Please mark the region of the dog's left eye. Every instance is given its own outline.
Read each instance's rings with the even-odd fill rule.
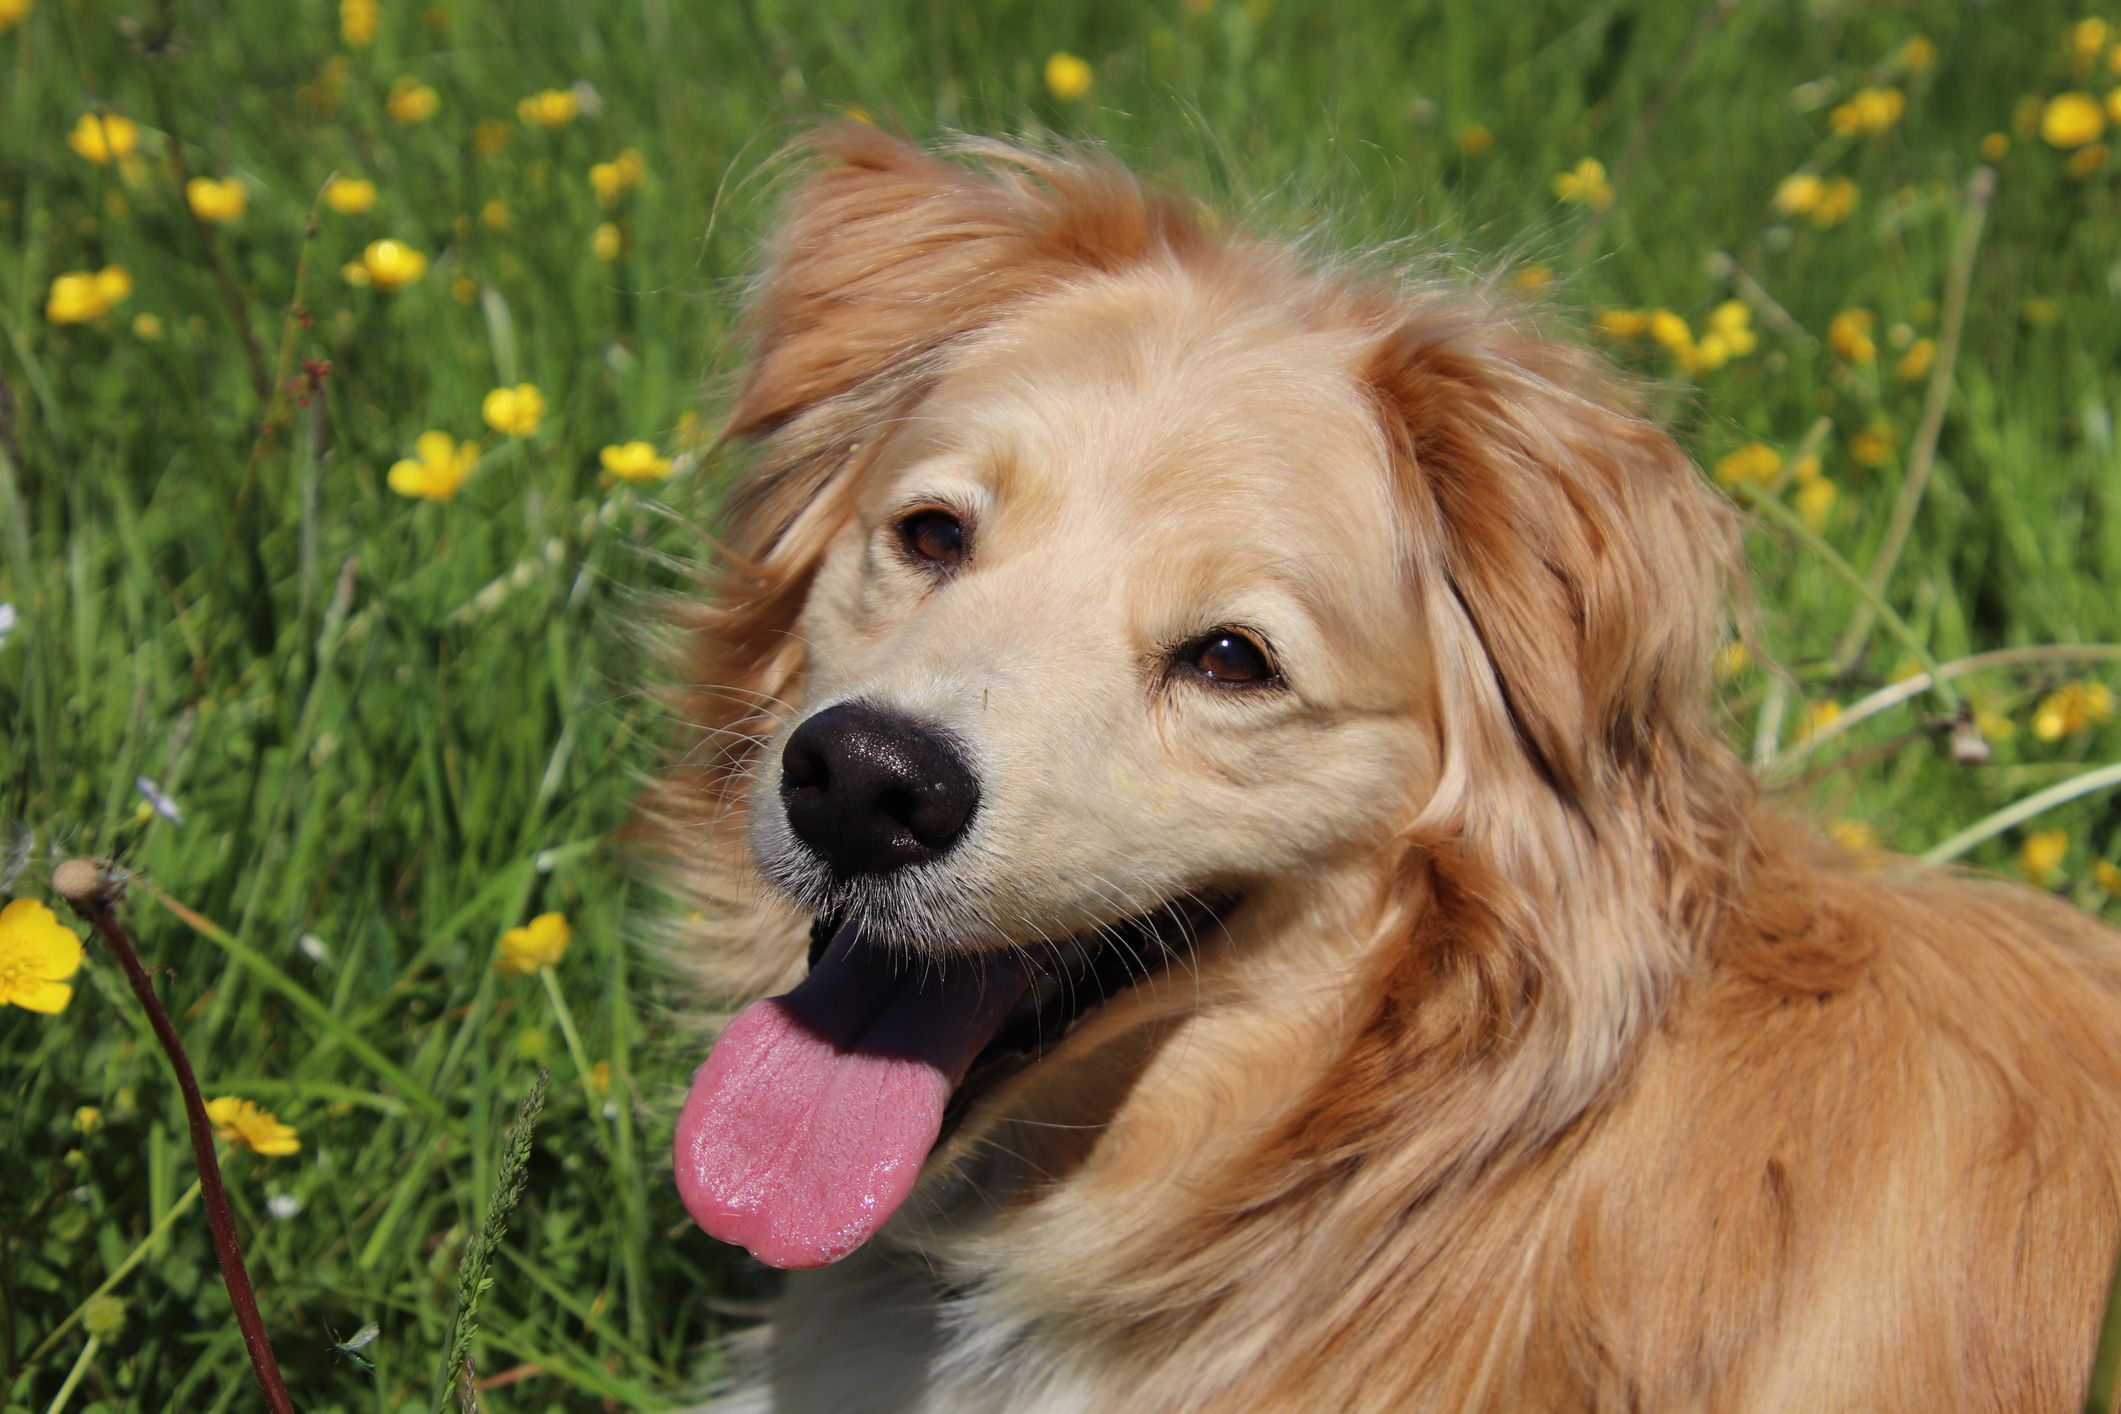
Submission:
[[[1200,676],[1215,683],[1232,687],[1263,687],[1279,683],[1279,675],[1264,646],[1251,634],[1241,629],[1222,627],[1210,632],[1181,650],[1180,661]]]
[[[897,528],[900,541],[909,557],[923,564],[945,572],[958,569],[966,555],[966,534],[963,522],[956,516],[944,510],[930,508],[913,512],[900,520]]]

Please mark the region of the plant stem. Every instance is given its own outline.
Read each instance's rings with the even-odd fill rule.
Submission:
[[[100,1337],[91,1334],[87,1340],[61,1386],[47,1410],[47,1414],[62,1414],[100,1345]]]
[[[1873,623],[1873,603],[1880,602],[1910,535],[1913,521],[1931,476],[1959,350],[1975,260],[1995,185],[1995,170],[1983,165],[1970,177],[1958,240],[1949,269],[1940,340],[1907,472],[1877,556],[1866,581],[1870,592],[1848,625],[1833,657],[1838,673],[1850,670],[1862,650]]]
[[[2022,799],[1987,816],[1924,853],[1921,857],[1927,863],[1942,863],[1955,859],[1986,840],[2072,799],[2106,788],[2121,786],[2121,763],[2114,763],[2078,775]]]
[[[1904,680],[1888,684],[1846,708],[1840,716],[1764,764],[1778,771],[1797,764],[1825,744],[1863,721],[1927,691],[1932,684],[1928,672],[1918,672]],[[2121,660],[2121,644],[2062,644],[2025,648],[1996,650],[1939,664],[1945,680],[1992,668],[2041,663]]]
[[[257,1380],[272,1414],[293,1414],[293,1407],[260,1314],[221,1176],[205,1106],[186,1051],[130,939],[111,908],[117,890],[111,871],[102,863],[72,859],[54,871],[53,886],[83,920],[90,924],[117,958],[137,999],[141,1002],[169,1060],[181,1093],[215,1252]]]
[[[1866,581],[1863,575],[1834,547],[1807,526],[1796,512],[1768,495],[1752,495],[1747,498],[1748,507],[1774,521],[1852,585],[1867,606],[1896,638],[1900,639],[1927,679],[1927,685],[1949,714],[1957,714],[1961,706],[1959,696],[1948,684],[1937,660],[1913,629]]]

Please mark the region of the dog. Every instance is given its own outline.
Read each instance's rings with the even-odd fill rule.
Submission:
[[[714,996],[755,1000],[723,1030],[678,1116],[674,1177],[698,1224],[792,1274],[729,1407],[783,1410],[2068,1410],[2082,1401],[2121,1226],[2121,935],[2039,892],[1899,862],[1866,864],[1769,808],[1715,724],[1711,663],[1742,589],[1738,519],[1613,374],[1494,295],[1312,266],[1288,246],[1234,232],[1093,151],[966,142],[942,156],[855,124],[817,134],[750,308],[752,351],[724,431],[750,458],[725,501],[713,590],[682,611],[684,753],[647,800],[659,853],[707,918],[679,950]]]

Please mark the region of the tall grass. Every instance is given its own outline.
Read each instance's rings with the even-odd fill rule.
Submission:
[[[299,1128],[298,1155],[224,1154],[266,1319],[301,1408],[419,1408],[450,1345],[453,1276],[482,1237],[510,1150],[499,1137],[542,1067],[555,1077],[506,1236],[496,1234],[471,1356],[487,1408],[647,1407],[710,1371],[707,1342],[749,1278],[685,1222],[662,1165],[677,1087],[697,1059],[668,1037],[669,996],[632,948],[654,903],[607,842],[665,734],[633,625],[710,517],[724,468],[690,456],[659,486],[608,483],[598,449],[639,437],[682,452],[714,419],[704,391],[730,363],[735,297],[778,182],[770,154],[805,122],[851,108],[908,129],[1087,134],[1248,222],[1336,251],[1372,245],[1469,271],[1500,264],[1567,310],[1670,308],[1698,334],[1723,299],[1750,299],[1759,348],[1698,377],[1649,339],[1614,340],[1615,355],[1661,381],[1660,411],[1707,466],[1757,440],[1790,462],[1810,431],[1836,500],[1813,532],[1784,471],[1754,542],[1762,658],[1729,682],[1731,731],[1816,809],[1916,853],[2121,756],[2121,727],[2101,721],[2043,740],[2040,703],[2075,680],[2115,681],[2113,659],[2026,656],[1959,673],[1981,651],[2121,641],[2121,474],[2113,434],[2121,339],[2112,159],[2080,175],[2031,129],[2042,97],[2121,84],[2103,53],[2073,69],[2066,7],[1948,3],[1669,6],[1655,3],[1021,4],[385,4],[372,42],[347,44],[336,5],[43,0],[0,43],[0,596],[19,616],[0,654],[0,893],[43,896],[54,853],[116,856],[138,876],[130,915],[210,1094],[251,1097]],[[0,1373],[27,1407],[247,1408],[249,1377],[196,1213],[177,1097],[120,979],[93,956],[59,1017],[0,1008]],[[1875,626],[1843,654],[1918,439],[1927,380],[1898,376],[1903,342],[1937,337],[1974,167],[1998,172],[1926,489],[1881,600],[1912,641]],[[2065,832],[2043,885],[2113,913],[2093,864],[2121,856],[2121,805],[2101,789],[1972,841],[1971,861],[2013,871],[2030,832]],[[479,439],[485,451],[454,502],[408,501],[385,478],[426,429]],[[1987,765],[1958,765],[1935,693],[1888,700],[1906,659],[1941,663],[1994,751]],[[566,915],[575,939],[546,984],[493,971],[497,935],[546,910]],[[53,277],[113,265],[130,272],[131,296],[84,324],[46,317]],[[1778,184],[1801,169],[1852,179],[1861,201],[1830,229],[1773,209]],[[66,143],[76,119],[106,107],[143,125],[138,163],[94,166]],[[386,235],[430,257],[421,279],[395,292],[348,284],[341,267]],[[481,424],[486,393],[530,381],[550,405],[535,434],[511,441]],[[1831,112],[1866,83],[1899,89],[1906,112],[1877,135],[1838,136]],[[240,179],[249,208],[231,225],[194,222],[176,181],[184,174]],[[1556,201],[1551,179],[1592,156],[1617,186],[1610,211]],[[588,169],[634,147],[646,180],[601,209]],[[589,107],[552,129],[518,118],[526,95],[578,86]],[[1847,307],[1872,312],[1873,363],[1836,354],[1829,322]],[[318,199],[329,174],[374,179],[375,208],[347,216]],[[1057,50],[1089,60],[1093,88],[1064,102],[1041,77]],[[105,1285],[126,1317],[93,1348],[72,1314]],[[399,79],[434,90],[433,116],[401,124],[387,110]],[[372,1371],[332,1348],[373,1320]],[[178,803],[181,827],[146,805],[137,777]]]

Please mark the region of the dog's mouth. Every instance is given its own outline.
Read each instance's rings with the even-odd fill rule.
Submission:
[[[983,1089],[1036,1060],[1107,999],[1161,972],[1237,905],[1232,894],[1178,901],[1063,941],[942,961],[875,944],[854,924],[822,918],[814,929],[810,974],[793,991],[749,1006],[732,1021],[692,1081],[675,1133],[676,1180],[687,1209],[703,1230],[777,1267],[814,1267],[840,1260],[865,1242],[908,1197],[931,1150]]]

